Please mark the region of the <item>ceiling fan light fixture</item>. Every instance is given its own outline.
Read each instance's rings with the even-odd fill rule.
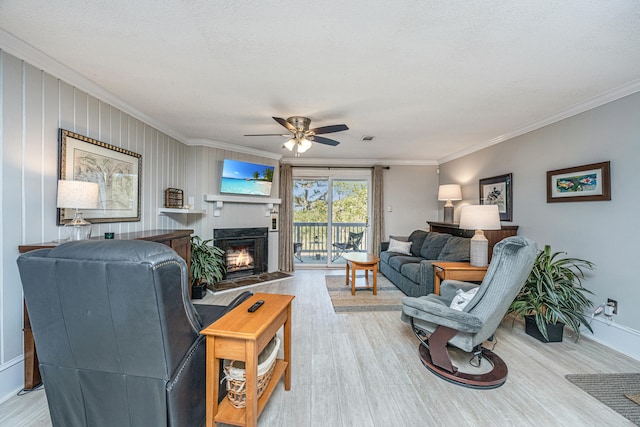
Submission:
[[[288,140],[288,141],[284,143],[284,147],[290,151],[292,151],[294,147],[296,144],[296,140],[293,138],[292,138]]]
[[[311,146],[311,142],[305,139],[304,139],[300,141],[297,146],[297,153],[301,154],[307,151]]]
[[[300,146],[299,148],[303,148],[304,151],[301,152],[303,152],[308,150],[312,145],[311,141],[303,137],[299,142]]]

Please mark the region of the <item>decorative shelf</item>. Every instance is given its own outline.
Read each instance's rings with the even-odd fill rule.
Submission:
[[[183,208],[159,208],[158,210],[158,214],[160,215],[173,214],[204,214],[207,212],[204,210],[189,209]]]
[[[253,197],[249,196],[219,195],[204,195],[204,201],[213,203],[215,204],[214,211],[214,216],[220,216],[225,202],[230,203],[260,204],[265,204],[265,216],[270,216],[274,208],[274,205],[278,205],[282,202],[280,198]]]

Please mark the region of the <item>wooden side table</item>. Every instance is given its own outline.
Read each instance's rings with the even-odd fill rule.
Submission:
[[[368,271],[372,271],[373,279],[373,295],[377,295],[377,272],[380,259],[376,256],[372,254],[357,252],[344,254],[343,257],[346,261],[346,284],[348,287],[350,278],[350,269],[351,271],[351,287],[352,295],[356,295],[355,294],[356,270],[365,270],[365,280],[368,286]]]
[[[439,295],[441,281],[446,280],[475,281],[482,281],[486,273],[488,267],[476,267],[472,266],[467,262],[450,262],[438,261],[432,263],[434,270],[434,293]]]
[[[291,380],[290,352],[291,328],[291,302],[295,296],[288,295],[257,293],[224,316],[201,331],[206,338],[206,427],[212,427],[218,422],[241,426],[256,426],[258,418],[279,380],[284,376],[284,390],[290,390]],[[246,394],[246,408],[235,408],[227,398],[218,404],[219,370],[220,359],[227,359],[245,362]],[[284,328],[284,359],[277,359],[273,375],[261,397],[257,399],[257,378],[258,356],[275,335],[282,325]],[[264,304],[252,314],[247,311],[257,300],[263,300]]]

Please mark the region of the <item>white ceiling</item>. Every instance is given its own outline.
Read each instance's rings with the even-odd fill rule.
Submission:
[[[432,163],[450,159],[640,90],[640,0],[498,0],[473,2],[466,0],[320,0],[106,0],[0,0],[0,28],[5,30],[0,46],[9,52],[23,42],[77,72],[168,133],[186,143],[229,144],[291,157],[291,153],[282,149],[283,137],[247,137],[243,134],[279,133],[285,130],[271,118],[304,115],[312,119],[311,127],[345,123],[351,130],[326,136],[342,142],[337,148],[316,144],[302,157],[348,161],[383,160],[387,162]],[[372,143],[361,142],[363,135],[376,136]],[[15,36],[21,43],[6,43]]]

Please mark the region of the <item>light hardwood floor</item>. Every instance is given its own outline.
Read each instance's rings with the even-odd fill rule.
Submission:
[[[417,355],[417,341],[407,325],[401,322],[399,312],[379,312],[344,314],[334,314],[325,286],[324,275],[329,274],[345,274],[341,271],[297,270],[294,279],[253,287],[251,291],[293,294],[292,352],[292,387],[288,392],[279,384],[259,420],[259,426],[317,426],[321,427],[390,426],[622,426],[633,424],[567,381],[563,375],[571,373],[601,373],[640,372],[640,362],[620,354],[586,338],[576,343],[566,329],[564,343],[543,344],[524,334],[522,323],[505,320],[497,332],[497,344],[494,350],[505,360],[509,368],[509,376],[506,384],[495,390],[471,390],[441,380],[424,368]],[[40,390],[24,396],[12,398],[0,406],[0,426],[50,426],[44,391]],[[223,304],[231,300],[239,291],[208,296],[205,301]]]

